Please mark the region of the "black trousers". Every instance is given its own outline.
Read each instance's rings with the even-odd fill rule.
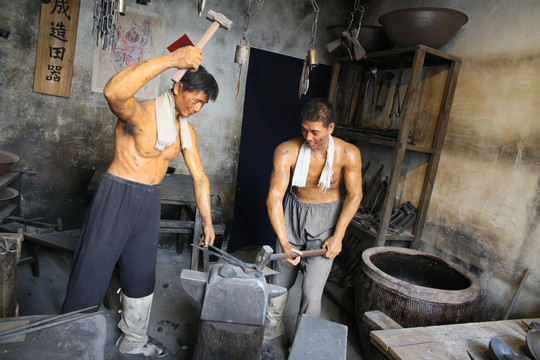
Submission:
[[[122,292],[129,297],[136,298],[144,297],[153,293],[155,284],[155,271],[159,232],[161,185],[147,185],[120,178],[109,173],[105,173],[100,180],[96,192],[84,221],[72,261],[70,277],[62,311],[65,313],[93,306],[100,306],[106,293],[115,266],[118,262]]]

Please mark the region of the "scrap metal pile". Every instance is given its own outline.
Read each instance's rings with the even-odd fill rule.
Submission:
[[[354,217],[354,220],[360,223],[365,230],[377,232],[380,223],[383,216],[383,206],[385,199],[388,186],[388,177],[382,178],[381,173],[383,169],[383,165],[381,165],[377,172],[368,176],[362,176],[366,179],[363,183],[363,192],[364,196],[360,205],[358,211]],[[398,207],[394,206],[391,213],[388,231],[394,235],[399,235],[407,231],[415,224],[418,212],[418,210],[409,200]],[[369,162],[364,171],[365,173],[369,166]]]

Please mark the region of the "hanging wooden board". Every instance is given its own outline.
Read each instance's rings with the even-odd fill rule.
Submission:
[[[80,0],[54,0],[47,4],[42,3],[41,8],[40,23],[34,83],[34,92],[66,97],[70,97],[70,92],[73,69],[73,62],[75,49],[79,12],[80,4]]]

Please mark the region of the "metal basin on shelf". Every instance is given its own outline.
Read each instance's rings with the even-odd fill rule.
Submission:
[[[392,43],[399,47],[403,47],[420,44],[435,48],[440,48],[451,40],[457,33],[461,27],[467,23],[468,17],[463,13],[453,9],[425,7],[423,8],[410,8],[393,11],[385,14],[379,18],[379,22],[383,25],[384,31]]]
[[[19,161],[19,157],[15,154],[2,150],[0,150],[0,175],[1,175],[7,171],[18,161]]]
[[[4,189],[0,190],[0,211],[4,209],[11,201],[11,200],[15,198],[19,195],[18,191],[12,188],[8,187],[4,188]]]

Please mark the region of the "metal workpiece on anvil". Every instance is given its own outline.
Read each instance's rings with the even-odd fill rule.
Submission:
[[[200,321],[208,321],[260,326],[264,326],[266,309],[268,304],[268,299],[284,294],[286,289],[279,286],[268,284],[263,276],[258,276],[254,273],[247,273],[239,266],[226,263],[217,263],[212,268],[209,273],[205,273],[187,269],[181,271],[181,281],[186,292],[196,300],[202,303]]]

